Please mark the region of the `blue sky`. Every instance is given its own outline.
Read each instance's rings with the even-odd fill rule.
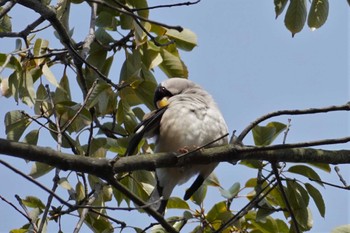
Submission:
[[[325,25],[313,33],[306,27],[292,39],[291,33],[284,27],[283,15],[275,21],[273,1],[227,0],[203,1],[194,6],[153,10],[150,17],[168,24],[179,25],[190,29],[198,35],[198,46],[191,52],[182,52],[181,55],[189,70],[189,79],[199,83],[212,94],[220,107],[231,131],[236,129],[238,133],[259,116],[273,111],[285,109],[301,109],[334,105],[341,105],[349,101],[349,19],[349,8],[346,1],[331,1],[329,17]],[[331,138],[339,138],[349,135],[349,113],[341,112],[313,116],[281,117],[274,119],[286,123],[288,118],[292,119],[292,125],[286,142],[300,142]],[[328,232],[336,226],[349,223],[350,195],[347,191],[327,187],[321,190],[326,202],[326,219],[321,218],[313,206],[314,227],[311,232]],[[235,182],[239,182],[243,185],[247,179],[254,176],[254,170],[238,165],[221,164],[216,171],[222,185],[227,188]],[[19,187],[25,191],[23,195],[36,192],[36,187],[25,182],[4,168],[0,168],[0,177],[9,177],[0,181],[0,186],[6,187],[6,191],[0,194],[11,199],[14,193],[19,193]],[[75,28],[74,38],[78,41],[84,38],[88,30],[86,19],[89,13],[82,17],[82,9],[74,7],[70,26]],[[0,227],[0,232],[8,230],[25,222],[25,220],[12,217],[15,213],[0,201],[0,218],[3,222]],[[14,27],[18,29],[23,27],[23,22],[29,22],[35,14],[29,14],[22,8],[18,7],[12,18],[21,17]],[[23,107],[15,105],[13,101],[1,97],[0,101],[2,110],[0,116],[0,122],[3,122],[4,111]],[[23,161],[8,158],[0,155],[0,159],[5,159],[27,172],[31,169]],[[207,204],[220,200],[217,189],[209,189]],[[340,184],[334,172],[330,174],[318,172],[326,181]],[[7,40],[0,44],[1,50],[14,48],[14,42]],[[183,185],[175,189],[174,195],[182,196],[188,185]],[[350,183],[350,174],[348,166],[340,166],[344,176]],[[329,149],[350,149],[349,144],[323,147]],[[115,64],[111,73],[118,79],[120,64]],[[160,81],[167,77],[156,69],[156,78]],[[254,144],[250,135],[245,139],[244,144]],[[149,5],[155,5],[164,1],[149,0]],[[0,137],[5,137],[4,129],[0,127]],[[42,180],[51,180],[50,176]],[[40,142],[45,146],[45,141]]]

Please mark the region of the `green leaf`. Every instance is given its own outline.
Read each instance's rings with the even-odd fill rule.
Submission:
[[[329,9],[329,5],[328,0],[313,0],[309,11],[308,20],[308,25],[312,31],[316,30],[317,29],[323,25],[326,21],[328,17]]]
[[[109,12],[105,11],[101,11],[98,15],[98,17],[96,20],[96,26],[101,27],[102,27],[105,29],[115,31],[118,25],[118,23],[114,15],[113,15]]]
[[[161,50],[161,54],[163,61],[159,66],[162,71],[170,78],[171,77],[180,77],[187,78],[188,76],[188,71],[186,66],[180,58],[178,53],[172,53],[167,50],[163,48]]]
[[[5,132],[7,136],[7,139],[15,141],[19,141],[20,138],[27,127],[29,126],[30,122],[28,118],[22,114],[22,112],[18,110],[14,110],[16,111],[7,112],[5,116]]]
[[[34,56],[35,57],[40,57],[46,54],[48,48],[49,42],[48,40],[44,40],[39,38],[35,41],[33,50]],[[41,65],[45,60],[47,58],[37,58],[34,60],[37,66]]]
[[[96,114],[99,116],[103,116],[107,114],[111,114],[115,112],[117,103],[117,97],[115,93],[113,91],[110,85],[109,85],[104,82],[99,82],[95,87],[88,98],[85,106],[86,106],[87,109],[94,107],[96,108]]]
[[[301,165],[293,165],[295,166],[291,166],[288,170],[289,172],[301,175],[314,180],[320,181],[321,179],[319,175],[311,168],[309,166]],[[319,184],[323,186],[322,182],[321,184],[320,182]]]
[[[68,78],[65,72],[64,73],[60,81],[58,88],[56,88],[55,92],[54,99],[56,103],[66,101],[71,101],[71,94],[69,82]]]
[[[317,189],[312,185],[308,183],[306,183],[305,186],[308,192],[314,201],[318,209],[321,216],[324,217],[325,217],[325,204],[322,195],[318,189]]]
[[[50,83],[56,87],[59,87],[59,85],[54,75],[47,65],[46,62],[42,67],[42,72],[45,77]]]
[[[215,172],[213,172],[205,179],[204,184],[211,186],[218,187],[220,187],[220,182]]]
[[[284,21],[287,28],[292,34],[293,38],[295,36],[294,35],[302,30],[306,21],[307,12],[306,5],[306,0],[290,0],[290,3],[287,10]]]
[[[166,34],[169,38],[174,40],[178,48],[187,51],[191,51],[196,45],[197,47],[197,37],[195,33],[190,30],[185,28],[180,33],[178,30],[172,29],[167,30]]]
[[[288,1],[289,0],[274,0],[275,10],[276,18],[282,13]]]
[[[255,144],[255,145],[260,146],[266,146],[271,144],[276,138],[286,127],[286,125],[278,122],[271,122],[264,126],[255,126],[252,131]]]
[[[137,125],[137,120],[134,114],[131,110],[129,105],[122,99],[118,104],[117,118],[117,122],[120,124],[124,124],[125,128],[128,132],[133,132],[135,128]]]
[[[80,181],[76,184],[75,189],[75,191],[76,197],[75,197],[77,202],[78,202],[84,199],[85,197],[85,189],[82,183]]]
[[[286,194],[292,208],[292,210],[300,227],[303,231],[310,230],[312,226],[312,217],[311,213],[308,208],[308,195],[305,189],[295,181],[287,181],[287,190]]]
[[[254,160],[243,160],[238,163],[241,164],[250,168],[259,169],[261,169],[264,165],[262,161]]]
[[[33,145],[37,145],[39,133],[39,130],[33,130],[29,132],[25,137],[23,141],[25,143]]]
[[[29,174],[32,178],[36,179],[46,174],[51,171],[54,167],[51,166],[43,163],[38,162],[34,162],[36,163],[33,163],[31,170]]]
[[[0,32],[6,32],[4,33],[12,32],[12,26],[11,19],[6,13],[4,16],[3,14],[1,18],[0,19]],[[0,12],[3,12],[3,7],[0,7]]]
[[[33,208],[45,209],[45,206],[39,198],[32,196],[28,196],[24,199],[22,199],[22,202],[25,206]]]
[[[342,225],[337,227],[333,229],[332,229],[331,233],[349,233],[350,231],[350,224],[346,225]]]
[[[190,208],[187,202],[182,199],[178,197],[170,197],[168,202],[167,204],[167,208],[182,209],[190,209]]]
[[[203,202],[205,198],[207,191],[207,185],[203,184],[202,184],[198,190],[197,188],[197,191],[192,195],[190,199],[195,203],[195,204],[200,206]]]
[[[320,169],[328,173],[329,173],[331,172],[331,168],[329,164],[317,163],[307,163],[312,166]]]
[[[230,215],[232,216],[230,211],[227,210],[226,201],[222,201],[215,204],[209,211],[206,216],[207,221],[210,222],[214,229],[218,229],[223,221],[224,220],[228,220],[228,219]]]
[[[235,197],[238,193],[240,190],[240,184],[241,183],[237,182],[235,183],[227,190],[220,188],[220,192],[223,197],[227,199],[231,199]]]
[[[160,49],[157,45],[156,47],[152,41],[148,41],[144,44],[143,48],[142,61],[147,69],[150,70],[154,68],[160,64],[163,60],[160,53]]]
[[[20,62],[17,57],[10,55],[12,54],[1,54],[0,52],[0,66],[15,70],[19,72],[23,71],[22,70],[22,66]]]

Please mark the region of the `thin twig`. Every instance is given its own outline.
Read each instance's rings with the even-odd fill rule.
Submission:
[[[26,212],[24,213],[28,216],[27,220],[28,218],[30,225],[32,225],[34,232],[38,232],[36,231],[38,230],[35,222],[30,216],[30,214],[27,208],[23,203],[22,199],[16,194],[15,197],[17,200],[19,204],[23,209]]]
[[[108,7],[121,13],[132,17],[134,18],[134,17],[141,21],[146,22],[164,27],[170,29],[174,29],[180,32],[184,30],[183,29],[181,26],[173,26],[169,25],[159,22],[148,19],[137,15],[131,12],[124,10],[121,9],[106,2],[99,0],[87,0],[87,2],[94,2],[104,6]]]
[[[98,83],[98,80],[95,80],[87,93],[85,97],[83,102],[80,107],[76,112],[74,116],[68,121],[64,124],[62,128],[62,132],[65,132],[68,128],[78,116],[84,108],[86,106],[87,102],[89,99],[91,95],[95,89]]]
[[[131,9],[133,12],[138,11],[150,10],[162,8],[167,8],[183,6],[188,6],[197,4],[202,0],[198,0],[193,2],[188,1],[190,2],[185,2],[173,4],[169,4],[159,5],[149,7],[141,8],[133,8]]]
[[[271,166],[276,178],[278,186],[282,195],[282,197],[286,205],[286,207],[288,211],[289,212],[296,231],[297,233],[301,233],[300,228],[299,230],[299,225],[297,221],[293,210],[286,194],[283,187],[283,184],[282,184],[279,172],[276,162],[271,162]]]
[[[232,225],[245,215],[253,208],[262,200],[277,186],[277,181],[276,183],[274,178],[273,180],[269,181],[271,182],[265,186],[260,192],[256,194],[252,200],[244,206],[241,210],[237,212],[237,214],[232,217],[226,222],[222,225],[221,225],[219,229],[214,232],[215,233],[219,233],[229,226]],[[268,191],[262,195],[261,195],[266,189]],[[272,186],[271,187],[268,185],[272,184]]]
[[[340,173],[340,168],[337,166],[335,166],[334,169],[339,178],[341,182],[344,186],[345,187],[349,187],[347,184],[347,183],[343,177]]]
[[[325,113],[333,111],[350,111],[350,103],[346,103],[348,104],[337,106],[332,106],[321,108],[312,108],[300,110],[282,110],[270,113],[267,114],[261,117],[260,117],[248,125],[241,133],[238,137],[238,141],[242,141],[245,136],[257,125],[263,121],[264,121],[270,118],[283,115],[301,115],[310,114],[321,113]]]
[[[23,216],[30,222],[31,222],[31,218],[30,217],[25,214],[27,213],[25,213],[18,208],[12,203],[0,195],[0,199],[12,207]]]
[[[59,196],[55,193],[51,191],[51,190],[40,183],[34,179],[22,172],[12,166],[6,162],[2,160],[0,160],[0,164],[2,164],[6,167],[13,171],[14,172],[18,174],[27,180],[38,186],[40,188],[52,195],[62,204],[63,204],[71,208],[74,206],[64,200]]]

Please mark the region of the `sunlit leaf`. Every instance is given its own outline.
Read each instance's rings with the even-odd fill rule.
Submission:
[[[195,33],[190,30],[185,28],[180,33],[178,30],[172,29],[167,30],[166,35],[171,39],[175,40],[176,44],[178,48],[187,51],[191,51],[196,45],[197,47],[197,37]]]
[[[220,226],[222,221],[221,216],[222,215],[228,212],[227,208],[226,203],[227,202],[223,201],[215,204],[208,212],[206,216],[207,220],[212,224],[215,222],[213,221],[218,221],[219,226]]]
[[[325,205],[321,192],[312,185],[308,183],[306,183],[305,186],[308,192],[314,201],[318,209],[321,216],[324,217],[325,217],[325,209],[326,209]]]
[[[333,229],[332,229],[331,233],[349,233],[350,231],[350,224],[346,225],[342,225],[337,227]],[[350,3],[349,4],[350,6]]]
[[[278,122],[271,122],[264,126],[255,126],[252,131],[255,145],[260,146],[266,146],[271,144],[276,138],[286,127],[286,125]]]
[[[313,0],[309,11],[308,20],[308,25],[312,31],[317,29],[323,25],[326,21],[328,17],[329,9],[329,5],[328,0]]]
[[[305,24],[307,15],[306,4],[306,0],[290,0],[290,3],[287,10],[284,21],[287,28],[292,34],[292,36],[301,31]]]
[[[45,60],[46,58],[41,56],[46,54],[48,48],[49,42],[48,40],[40,39],[40,38],[35,41],[33,50],[34,56],[36,59],[34,60],[37,65],[38,66],[42,64]]]
[[[56,87],[59,87],[59,85],[56,79],[54,74],[53,73],[49,68],[46,63],[42,66],[42,72],[45,77],[50,83]]]
[[[168,202],[167,204],[167,208],[184,209],[190,209],[190,208],[187,202],[182,199],[183,198],[175,197],[170,197]]]
[[[174,54],[170,52],[165,49],[161,49],[161,54],[163,61],[159,66],[164,73],[169,77],[182,77],[187,78],[188,76],[188,71],[186,66],[180,58],[178,54]]]
[[[329,164],[321,163],[307,163],[312,166],[320,169],[324,171],[329,173],[331,172],[331,168]]]
[[[42,201],[38,198],[34,196],[28,196],[24,199],[22,199],[22,203],[28,207],[35,208],[44,209],[45,207],[45,206]]]

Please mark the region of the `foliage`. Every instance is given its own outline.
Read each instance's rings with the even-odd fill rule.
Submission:
[[[34,111],[30,113],[20,110],[7,112],[5,116],[5,127],[7,139],[37,145],[40,138],[48,137],[57,144],[59,150],[72,152],[77,156],[100,158],[122,156],[135,127],[145,114],[145,107],[153,109],[153,92],[157,84],[152,70],[159,68],[169,77],[188,77],[188,69],[180,56],[180,50],[191,51],[197,44],[197,37],[191,30],[172,26],[150,20],[147,0],[87,1],[92,11],[91,33],[83,42],[74,42],[74,30],[69,27],[69,10],[71,4],[82,5],[83,1],[59,1],[55,6],[49,1],[18,0],[18,4],[41,12],[41,16],[21,32],[12,32],[11,17],[0,7],[0,37],[16,37],[16,50],[7,54],[0,51],[0,72],[5,71],[9,74],[1,79],[1,92],[3,96],[14,99],[17,103],[29,106]],[[306,231],[312,228],[312,216],[309,208],[310,200],[314,202],[321,216],[325,216],[326,207],[319,188],[323,188],[318,174],[314,168],[329,172],[329,166],[315,164],[278,166],[283,185],[280,186],[269,164],[261,161],[242,161],[240,164],[256,170],[258,176],[241,183],[234,181],[231,187],[223,188],[214,173],[191,198],[191,204],[173,196],[168,203],[168,209],[180,209],[182,214],[166,219],[177,231],[188,225],[192,232],[271,232]],[[59,221],[74,212],[93,232],[110,232],[117,228],[131,228],[136,232],[141,232],[142,228],[132,221],[126,223],[112,217],[110,210],[122,210],[143,211],[133,203],[127,195],[99,178],[88,174],[64,173],[46,164],[34,162],[29,175],[35,180],[55,170],[54,184],[67,191],[66,201],[72,201],[75,205],[45,202],[34,196],[18,197],[19,201],[28,214],[28,223],[11,232],[44,231],[48,225]],[[307,3],[303,0],[291,0],[286,11],[285,25],[294,34],[301,31],[307,19],[309,27],[317,29],[323,25],[328,15],[328,0],[313,0],[307,15]],[[140,199],[146,201],[154,185],[154,175],[146,170],[130,173],[116,174],[118,181]],[[264,126],[257,126],[252,130],[256,146],[268,146],[287,128],[283,123],[272,122]],[[34,32],[47,19],[54,28],[56,37],[60,39],[63,48],[53,48],[49,39],[39,37]],[[221,200],[208,208],[204,206],[208,186],[216,187],[222,195]],[[275,0],[276,18],[282,13],[287,4],[288,0]],[[140,154],[152,151],[152,143],[145,141],[139,146]],[[116,64],[120,66],[119,78],[115,77],[109,73]],[[150,224],[153,232],[166,232],[159,224]],[[246,200],[247,205],[239,210],[234,203]],[[292,208],[288,210],[284,192]],[[56,186],[48,196],[52,197]]]

